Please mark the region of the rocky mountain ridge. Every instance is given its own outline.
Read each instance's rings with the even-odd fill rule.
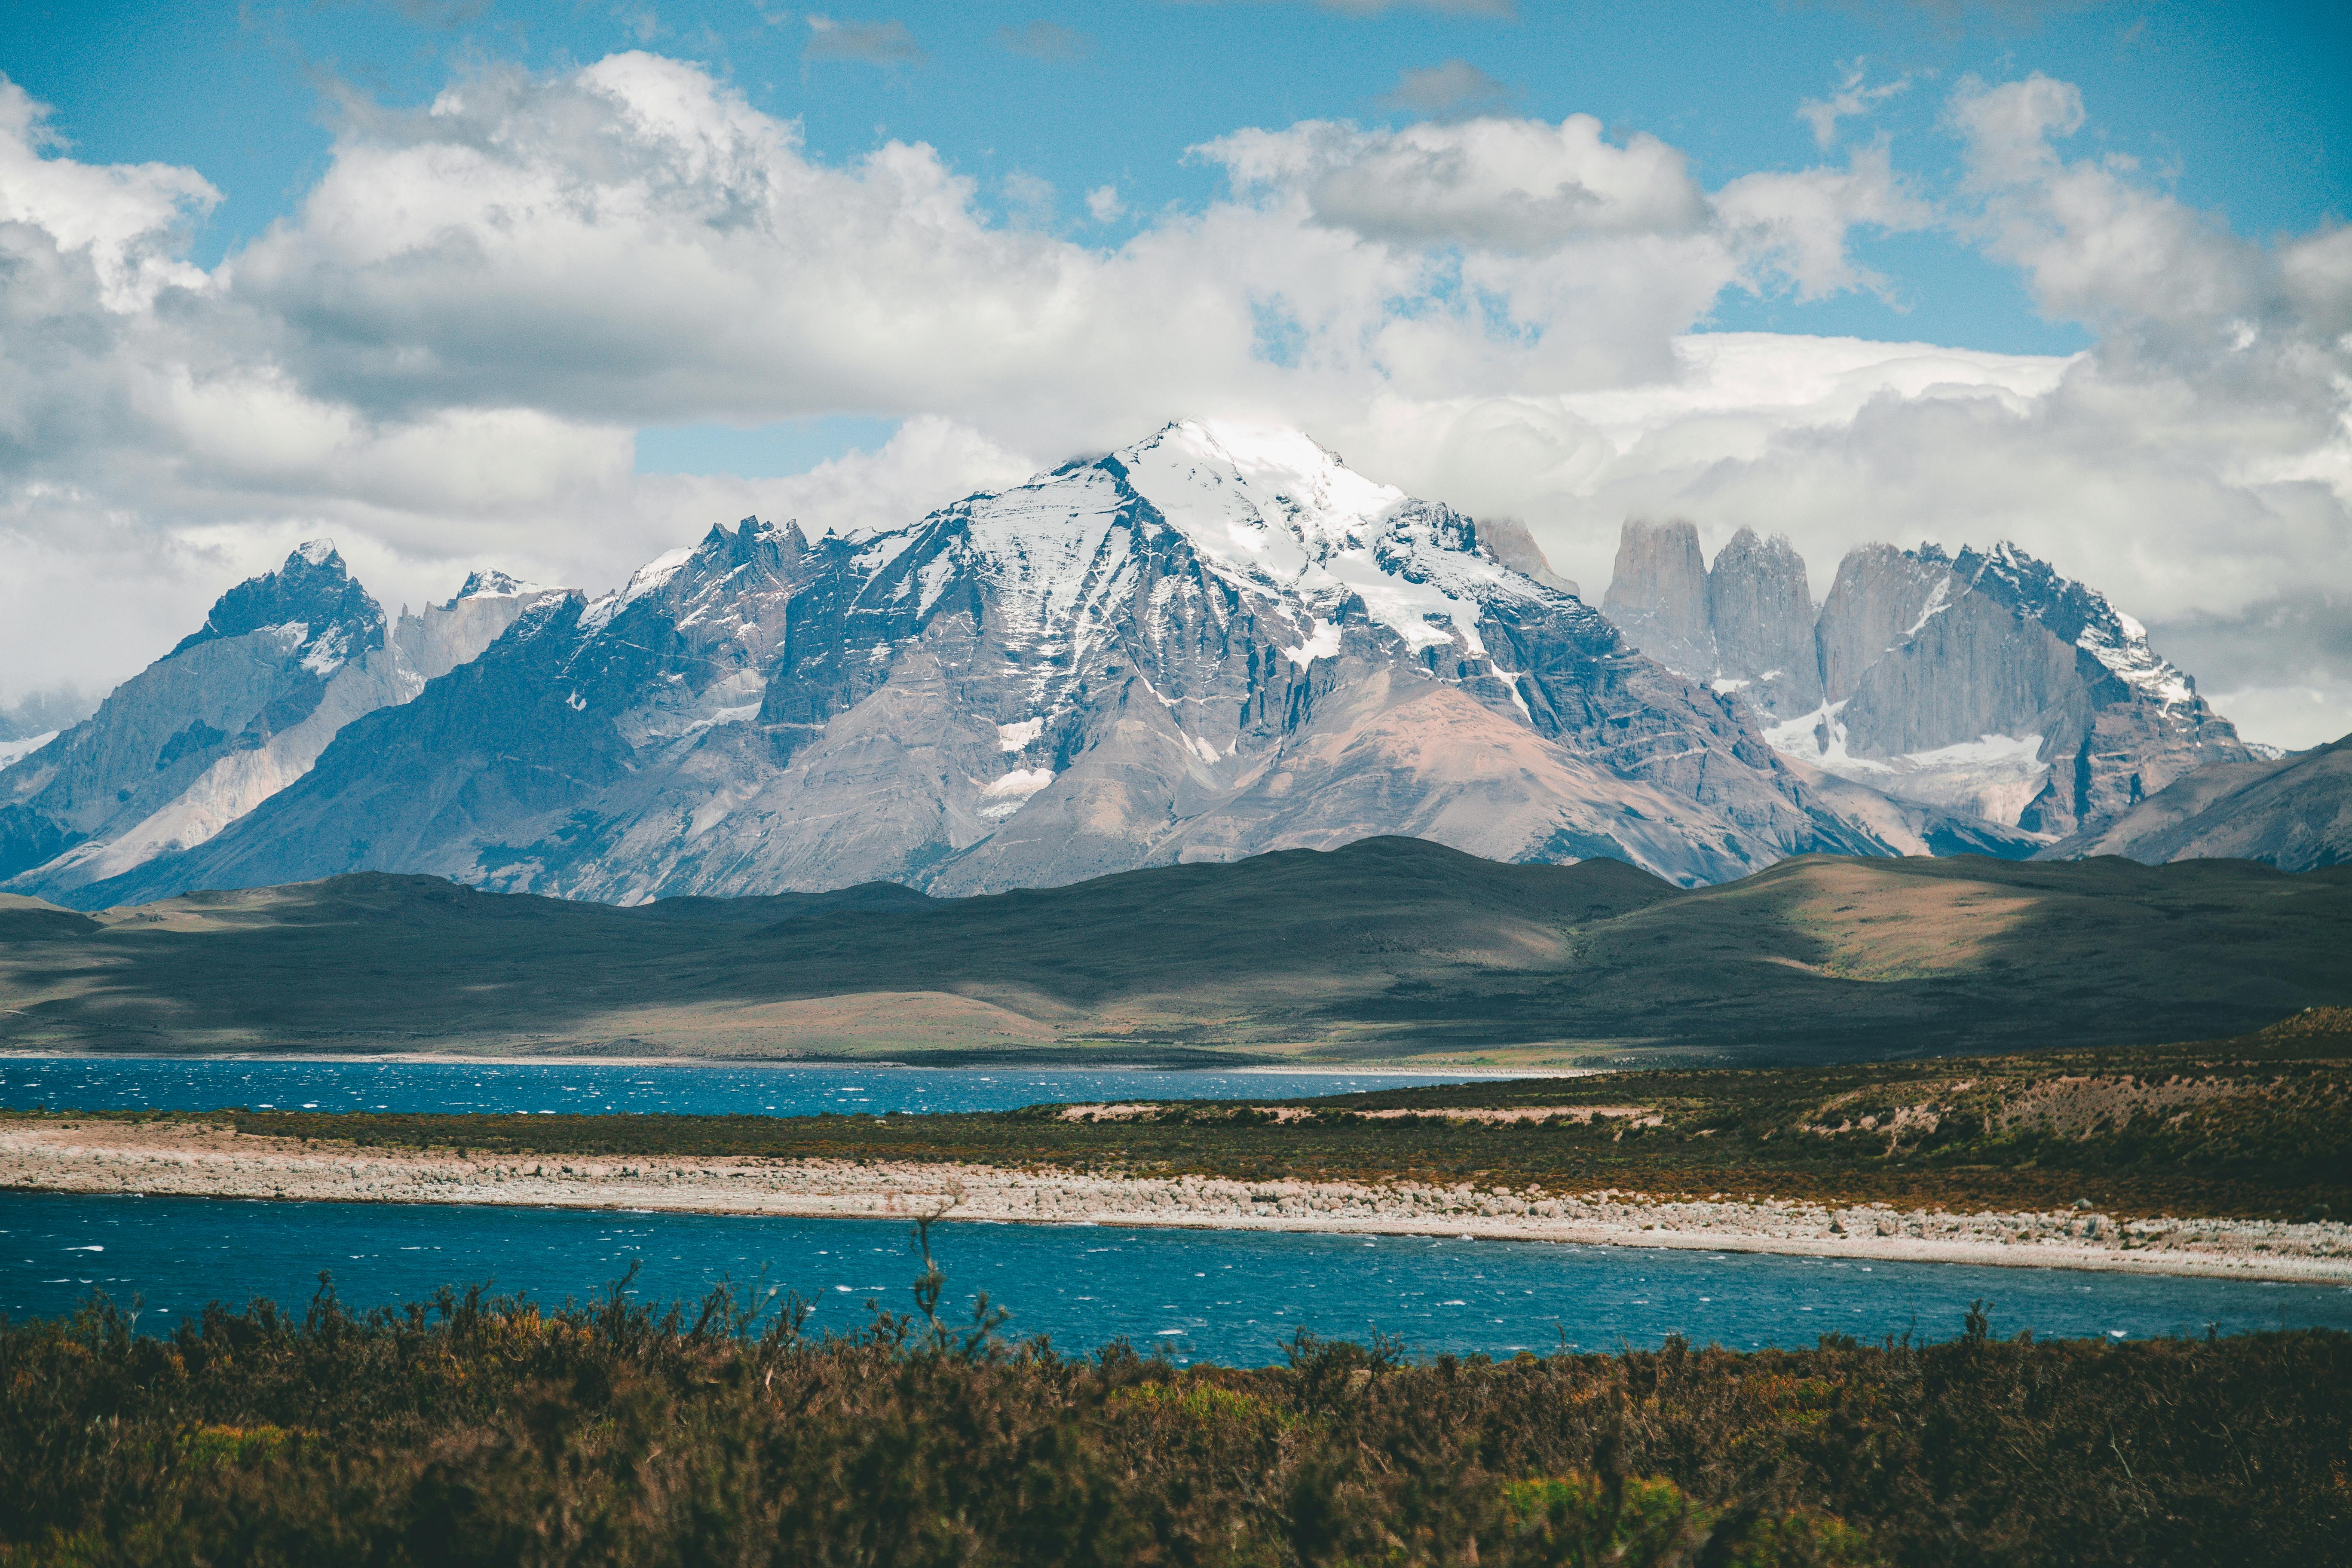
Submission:
[[[1638,646],[1745,706],[1776,750],[1821,771],[1923,805],[1972,815],[2053,841],[2097,829],[2195,768],[2252,760],[2256,754],[2197,693],[2192,679],[2154,651],[2142,626],[2098,594],[2009,543],[1948,555],[1933,543],[1907,551],[1875,543],[1848,552],[1818,611],[1810,600],[1804,563],[1785,539],[1763,541],[1743,527],[1708,565],[1690,522],[1628,522],[1603,607]]]
[[[306,772],[344,725],[362,714],[412,700],[429,681],[477,656],[544,591],[498,574],[476,574],[448,603],[391,619],[350,574],[331,540],[301,544],[278,571],[250,578],[223,594],[201,627],[111,694],[96,712],[0,769],[0,878],[11,890],[58,897],[202,844]]]
[[[2188,773],[2104,826],[2053,845],[2036,858],[2055,859],[2116,855],[2154,865],[2199,858],[2252,858],[2291,872],[2352,863],[2352,735],[2331,743],[2284,756],[2215,762]]]

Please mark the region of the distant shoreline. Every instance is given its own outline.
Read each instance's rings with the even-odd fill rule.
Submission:
[[[2223,1219],[2109,1221],[2105,1215],[2029,1212],[1960,1214],[1801,1202],[1661,1201],[1620,1192],[1561,1195],[1431,1184],[1124,1177],[952,1163],[603,1156],[480,1158],[253,1136],[193,1122],[143,1123],[53,1120],[0,1125],[0,1190],[273,1200],[491,1205],[816,1218],[902,1218],[930,1212],[961,1221],[1441,1237],[2124,1272],[2319,1285],[2352,1284],[2352,1225]]]
[[[1521,1068],[1427,1066],[1406,1060],[1338,1066],[1326,1063],[1290,1065],[1276,1059],[1231,1064],[1196,1063],[1022,1061],[929,1063],[917,1059],[819,1057],[768,1058],[707,1056],[641,1057],[519,1054],[480,1055],[444,1052],[116,1052],[38,1050],[0,1047],[0,1060],[268,1063],[289,1065],[452,1065],[646,1068],[649,1067],[833,1068],[874,1070],[1207,1073],[1347,1077],[1362,1075],[1435,1077],[1466,1079],[1562,1079],[1599,1075],[1610,1068],[1535,1066]]]

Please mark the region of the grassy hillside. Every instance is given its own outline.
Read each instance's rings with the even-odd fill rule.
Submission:
[[[1277,1051],[1328,1059],[1801,1061],[1870,1059],[1958,1051],[2146,1042],[2244,1031],[2305,1006],[2352,1003],[2352,867],[2291,875],[2246,862],[2024,864],[1981,859],[1794,859],[1738,883],[1685,893],[1613,860],[1558,867],[1497,865],[1419,841],[1389,838],[1220,865],[1153,868],[1052,889],[936,902],[889,886],[777,899],[678,900],[632,910],[481,893],[428,879],[363,874],[282,889],[190,896],[94,918],[12,905],[0,917],[0,1047],[74,1050],[522,1049],[901,1057],[926,1050],[1001,1054],[1105,1044],[1112,1060],[1207,1049]]]

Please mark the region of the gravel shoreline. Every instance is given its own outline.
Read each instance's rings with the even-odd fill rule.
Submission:
[[[1952,1213],[1790,1202],[1661,1201],[1615,1191],[1570,1195],[1418,1184],[1249,1183],[1206,1177],[1131,1178],[972,1165],[664,1157],[478,1158],[257,1137],[200,1124],[45,1121],[0,1127],[0,1189],[310,1201],[463,1204],[811,1217],[893,1217],[947,1209],[954,1220],[1419,1235],[2119,1271],[2315,1283],[2352,1283],[2352,1224],[2218,1219],[2115,1221],[2095,1212]]]

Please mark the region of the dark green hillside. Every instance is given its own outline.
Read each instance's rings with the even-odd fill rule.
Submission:
[[[479,892],[429,879],[362,874],[278,889],[195,894],[97,917],[25,908],[0,914],[0,1046],[67,1050],[441,1049],[892,1057],[947,1049],[965,1059],[1054,1048],[1120,1060],[1240,1048],[1340,1059],[1619,1060],[1646,1052],[1745,1062],[1890,1058],[1957,1051],[2140,1043],[2242,1032],[2306,1006],[2352,1003],[2352,868],[2290,875],[2248,862],[2020,864],[1995,860],[1797,858],[1738,883],[1685,893],[1613,860],[1563,867],[1497,865],[1420,841],[1388,838],[1222,864],[1160,868],[1058,888],[941,902],[887,885],[773,899],[674,900],[634,910]]]

